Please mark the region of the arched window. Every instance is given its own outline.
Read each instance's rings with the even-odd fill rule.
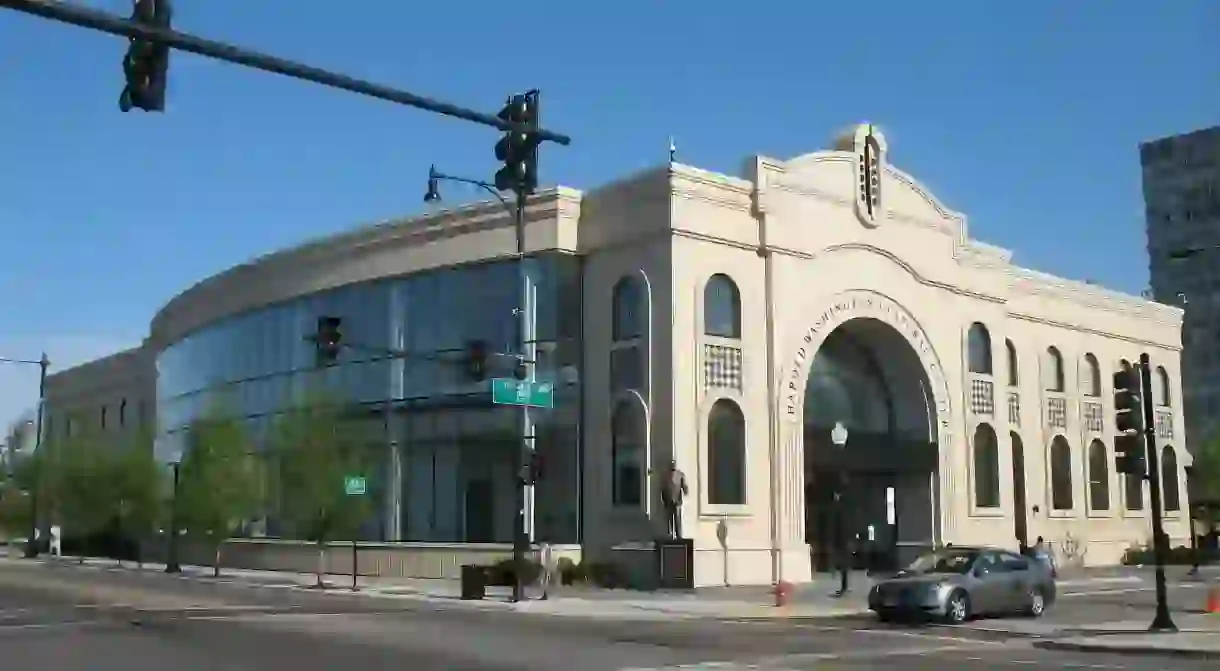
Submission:
[[[614,341],[623,341],[641,337],[643,333],[643,316],[644,312],[643,293],[638,280],[631,277],[622,277],[614,287],[612,297],[612,336]]]
[[[1006,339],[1007,362],[1008,378],[1008,386],[1016,388],[1019,384],[1019,362],[1014,344],[1011,340]]]
[[[1101,376],[1099,363],[1095,355],[1088,352],[1085,356],[1085,365],[1083,370],[1081,383],[1083,394],[1087,396],[1096,397],[1101,396]]]
[[[982,508],[1000,507],[999,457],[997,436],[993,428],[988,423],[981,423],[975,428],[973,446],[974,476],[974,485],[976,506]]]
[[[624,400],[617,405],[612,416],[612,496],[614,506],[631,507],[642,507],[644,490],[644,447],[645,431],[644,410],[636,400]]]
[[[122,399],[119,408],[119,417],[118,419],[120,427],[124,426],[126,425],[127,403],[127,399]]]
[[[972,373],[991,375],[993,371],[990,333],[987,328],[981,322],[974,322],[969,328],[967,340],[968,369]]]
[[[1109,461],[1105,445],[1099,440],[1095,439],[1090,443],[1088,457],[1089,504],[1092,511],[1109,511]]]
[[[1071,450],[1068,441],[1061,434],[1053,439],[1050,449],[1050,458],[1052,509],[1060,511],[1072,510],[1074,506],[1073,495],[1072,466]]]
[[[1169,445],[1163,446],[1160,466],[1162,477],[1162,496],[1164,512],[1179,512],[1181,507],[1179,488],[1178,469],[1175,449]]]
[[[1157,378],[1159,389],[1159,405],[1166,407],[1170,407],[1172,398],[1169,375],[1163,366],[1157,366]]]
[[[705,335],[727,338],[741,338],[741,302],[738,288],[731,278],[723,274],[716,274],[709,278],[704,290],[704,331]]]
[[[708,420],[707,448],[708,456],[708,504],[740,505],[745,503],[745,469],[746,455],[744,415],[736,403],[728,399],[720,399],[712,406]]]
[[[1046,380],[1046,390],[1056,392],[1063,392],[1065,389],[1065,380],[1063,360],[1061,353],[1055,346],[1047,347],[1046,354],[1045,374]]]

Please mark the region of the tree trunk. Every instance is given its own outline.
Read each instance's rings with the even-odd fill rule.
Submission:
[[[315,587],[319,589],[325,588],[323,578],[325,571],[326,545],[324,541],[319,541],[317,551],[317,563],[315,575],[316,579]]]
[[[213,574],[214,578],[220,578],[221,551],[223,543],[223,540],[215,545],[214,553]]]

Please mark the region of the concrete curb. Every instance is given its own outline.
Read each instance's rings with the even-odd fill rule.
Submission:
[[[1157,656],[1209,660],[1220,660],[1220,648],[1213,650],[1194,648],[1183,648],[1161,647],[1145,645],[1114,645],[1103,643],[1046,640],[1033,643],[1036,648],[1052,650],[1117,654],[1126,654],[1146,656]]]

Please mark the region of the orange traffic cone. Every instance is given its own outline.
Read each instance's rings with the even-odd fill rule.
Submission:
[[[1205,612],[1209,614],[1220,614],[1220,585],[1214,585],[1209,587],[1205,608]]]

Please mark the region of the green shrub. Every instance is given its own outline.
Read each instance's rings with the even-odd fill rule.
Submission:
[[[584,574],[584,565],[575,563],[570,557],[561,557],[558,561],[556,566],[561,585],[569,586],[584,582],[587,578]]]

